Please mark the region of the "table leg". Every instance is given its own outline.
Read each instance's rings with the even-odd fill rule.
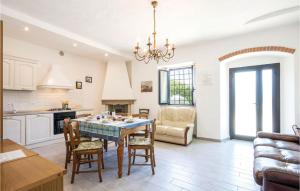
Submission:
[[[123,163],[124,147],[124,141],[122,141],[122,138],[119,142],[117,150],[118,166],[118,177],[121,178],[122,178]]]

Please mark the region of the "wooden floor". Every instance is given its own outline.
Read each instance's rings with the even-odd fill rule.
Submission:
[[[76,191],[87,190],[92,191],[96,190],[111,191],[143,191],[160,191],[164,190],[177,191],[184,191],[188,190],[203,191],[257,191],[261,188],[254,182],[252,175],[253,157],[253,150],[251,142],[233,140],[220,143],[196,140],[194,140],[192,144],[187,147],[164,143],[156,142],[156,158],[157,164],[156,171],[156,175],[152,175],[151,170],[149,166],[133,166],[130,177],[124,173],[123,178],[117,179],[117,167],[116,148],[114,144],[110,144],[109,150],[105,155],[105,168],[103,171],[103,183],[98,182],[98,177],[96,173],[84,173],[75,176],[75,183],[71,185],[70,183],[71,165],[68,166],[68,171],[64,181],[65,191]],[[43,156],[63,166],[64,166],[65,148],[64,143],[59,143],[35,149],[34,150]],[[123,172],[127,172],[127,154],[125,154],[124,168]],[[142,158],[136,162],[145,162]],[[88,168],[88,165],[83,165],[82,168]],[[94,164],[92,168],[97,168]]]

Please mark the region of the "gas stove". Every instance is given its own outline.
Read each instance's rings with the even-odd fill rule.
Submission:
[[[62,108],[51,108],[46,111],[58,111],[71,110],[71,108],[64,109]]]

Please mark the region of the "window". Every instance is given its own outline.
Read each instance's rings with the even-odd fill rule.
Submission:
[[[193,105],[193,68],[191,65],[190,67],[182,68],[174,68],[166,70],[159,70],[159,104],[178,105]]]

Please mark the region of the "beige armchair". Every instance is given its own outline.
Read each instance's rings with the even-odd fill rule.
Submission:
[[[195,108],[191,107],[161,107],[158,114],[157,128],[156,130],[155,139],[161,141],[179,144],[186,145],[187,145],[192,141],[193,135],[194,126],[195,118]]]

